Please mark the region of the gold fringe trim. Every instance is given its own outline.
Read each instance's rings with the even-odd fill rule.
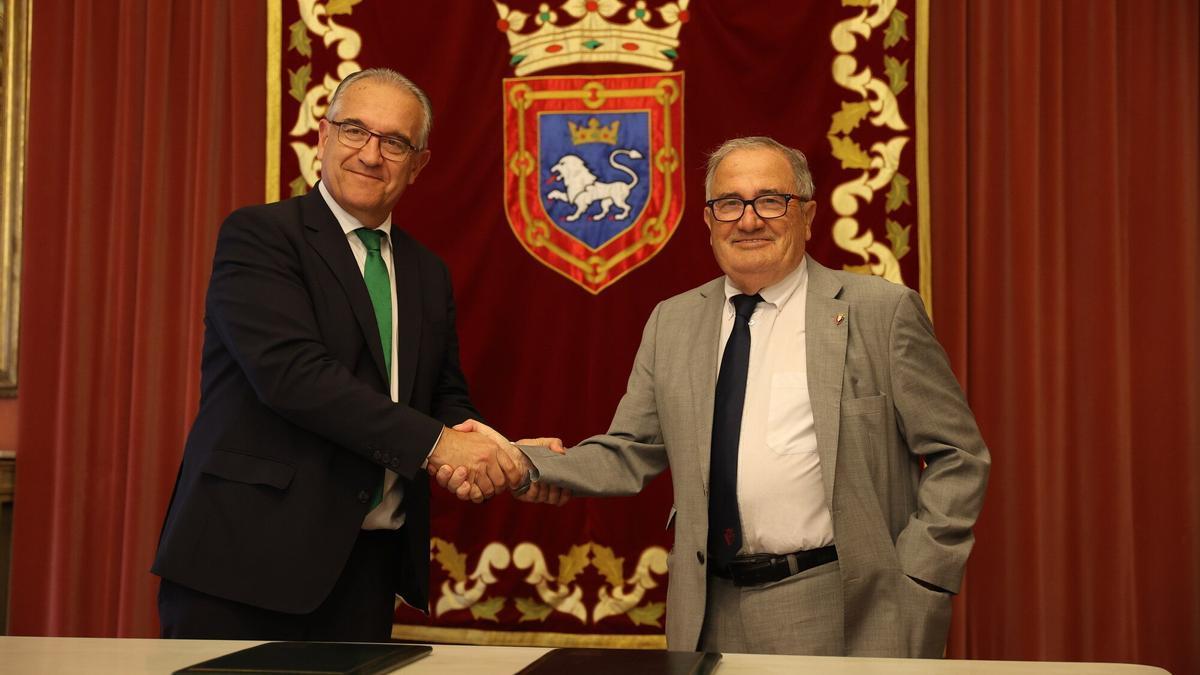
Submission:
[[[525,632],[422,626],[395,624],[392,631],[392,638],[399,640],[453,644],[467,644],[492,646],[579,647],[661,650],[666,649],[665,635],[618,635],[578,634],[555,632]]]

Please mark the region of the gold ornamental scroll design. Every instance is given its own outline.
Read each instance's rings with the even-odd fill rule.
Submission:
[[[859,175],[838,185],[831,195],[831,205],[838,216],[832,231],[834,242],[841,248],[862,257],[864,265],[845,265],[848,270],[880,276],[896,283],[904,283],[900,260],[912,251],[909,243],[912,226],[901,224],[891,215],[903,206],[910,204],[910,179],[900,171],[901,158],[912,137],[902,132],[911,131],[898,104],[898,95],[909,87],[909,60],[896,58],[889,50],[909,40],[909,16],[897,7],[898,0],[843,0],[843,6],[860,8],[857,15],[837,23],[831,31],[831,42],[838,53],[832,64],[832,78],[841,87],[857,95],[856,99],[843,101],[839,110],[832,114],[828,136],[833,156],[840,161],[842,170],[857,171]],[[880,238],[868,227],[863,229],[856,217],[861,202],[870,202],[879,193],[885,193],[885,236]],[[884,48],[882,77],[875,76],[870,65],[860,64],[854,52],[860,45],[868,42],[877,34]],[[872,144],[866,151],[853,136],[863,121],[892,133],[890,138]],[[918,228],[920,247],[928,244],[922,228]]]
[[[0,163],[4,169],[0,190],[0,396],[15,396],[17,392],[17,378],[22,234],[27,119],[26,112],[28,101],[32,4],[30,0],[0,0],[0,119]]]
[[[288,52],[294,51],[307,60],[296,68],[287,70],[287,94],[299,103],[296,117],[288,135],[292,139],[289,144],[298,166],[299,175],[288,184],[290,196],[305,194],[320,178],[320,167],[314,135],[328,107],[329,99],[342,79],[362,68],[356,61],[362,49],[362,37],[358,32],[339,23],[337,17],[352,14],[353,7],[362,0],[296,0],[300,18],[286,27]],[[314,45],[317,41],[327,50],[334,50],[339,61],[335,73],[326,73],[314,79]],[[274,186],[277,194],[268,194],[268,199],[278,198],[279,172],[275,172]],[[281,75],[282,66],[277,63],[273,72],[277,82]],[[276,137],[281,136],[281,130],[275,130]]]
[[[642,551],[629,577],[625,576],[624,558],[616,556],[611,548],[592,542],[574,545],[565,553],[558,556],[557,568],[551,568],[540,546],[524,541],[510,550],[504,543],[492,542],[484,547],[473,568],[469,570],[468,557],[451,542],[434,537],[431,542],[431,557],[447,575],[434,604],[434,617],[440,617],[451,611],[468,611],[475,620],[499,623],[498,614],[508,606],[509,597],[488,594],[489,587],[498,581],[497,571],[507,570],[511,566],[526,573],[522,581],[532,589],[532,595],[512,597],[513,606],[520,615],[518,623],[543,622],[555,612],[570,616],[582,625],[595,624],[606,619],[624,616],[635,626],[663,627],[664,602],[643,602],[647,591],[660,585],[657,578],[667,574],[667,551],[655,545]],[[596,593],[595,602],[589,605],[577,577],[593,566],[605,581]]]
[[[517,146],[507,160],[507,167],[521,183],[536,170],[535,154],[528,144],[528,130],[526,126],[526,112],[537,100],[577,100],[589,109],[599,109],[612,99],[652,97],[662,109],[664,145],[653,156],[655,167],[665,176],[662,205],[658,213],[643,220],[639,227],[639,237],[628,246],[605,258],[595,254],[596,249],[586,246],[593,254],[581,259],[550,239],[551,225],[543,218],[535,216],[525,190],[518,190],[518,204],[526,226],[519,239],[524,247],[532,253],[534,249],[545,249],[581,272],[590,284],[599,284],[617,266],[646,246],[657,246],[665,241],[669,233],[665,224],[673,196],[672,175],[682,167],[681,158],[673,146],[675,131],[672,126],[671,109],[679,100],[680,90],[674,81],[662,80],[652,88],[609,89],[600,82],[591,81],[576,89],[537,91],[524,84],[512,87],[509,92],[509,103],[517,112]],[[600,291],[585,287],[594,295]]]

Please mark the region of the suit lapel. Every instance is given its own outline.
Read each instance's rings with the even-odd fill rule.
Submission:
[[[848,303],[837,298],[843,286],[832,272],[808,257],[808,284],[805,315],[806,357],[810,395],[827,506],[831,509],[839,438],[841,392],[846,358],[848,327],[850,320]],[[841,321],[836,320],[839,315],[843,317]]]
[[[398,386],[398,401],[408,403],[415,378],[422,324],[421,289],[418,261],[413,243],[393,222],[391,239],[395,274],[397,308],[396,336],[397,352],[394,363],[396,370]]]
[[[722,320],[722,309],[725,303],[724,289],[724,276],[699,289],[694,301],[700,305],[699,311],[689,311],[681,313],[695,322],[678,333],[679,338],[688,341],[688,363],[692,364],[690,375],[694,418],[696,422],[696,445],[702,482],[702,489],[707,499],[710,471],[712,425],[716,376],[716,356]]]
[[[306,237],[309,242],[329,267],[341,286],[366,340],[371,355],[383,381],[387,383],[387,372],[377,323],[365,282],[343,230],[326,203],[318,188],[314,187],[302,200]]]

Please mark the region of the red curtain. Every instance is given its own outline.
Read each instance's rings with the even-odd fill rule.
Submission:
[[[155,580],[148,572],[186,431],[197,405],[202,306],[217,224],[234,207],[262,200],[265,96],[261,74],[265,72],[263,3],[76,0],[35,5],[33,22],[22,289],[20,409],[10,630],[15,634],[102,636],[156,635]]]
[[[1159,665],[1178,673],[1200,672],[1200,276],[1200,202],[1200,108],[1200,14],[1194,1],[1011,2],[931,3],[931,154],[936,324],[962,377],[994,459],[993,474],[951,646],[951,655],[975,658],[1128,661]]]

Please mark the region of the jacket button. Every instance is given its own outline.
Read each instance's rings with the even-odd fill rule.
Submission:
[[[696,554],[697,559],[699,563],[699,564],[703,565],[705,562],[705,556],[703,552],[701,551],[697,551]]]
[[[366,504],[370,499],[370,495],[367,490],[360,490],[357,496],[358,502]]]

